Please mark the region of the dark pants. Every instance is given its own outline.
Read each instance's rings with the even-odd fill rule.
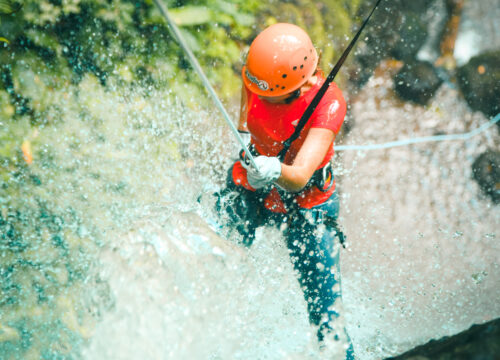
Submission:
[[[284,233],[291,261],[298,274],[298,278],[304,293],[304,297],[307,302],[310,322],[315,325],[320,326],[338,316],[333,307],[336,299],[340,297],[339,252],[334,246],[337,235],[337,229],[328,227],[323,224],[323,216],[327,215],[336,218],[338,214],[338,197],[336,192],[328,202],[309,210],[300,210],[299,214],[293,217]]]
[[[334,329],[334,321],[339,315],[335,308],[336,299],[340,300],[341,294],[340,284],[338,230],[336,223],[339,207],[339,200],[336,192],[324,203],[311,209],[296,209],[289,214],[278,214],[270,212],[262,206],[262,202],[256,200],[257,195],[240,187],[235,190],[241,195],[241,201],[233,201],[225,211],[236,221],[232,224],[247,240],[243,242],[248,245],[252,243],[256,226],[267,225],[273,225],[281,228],[283,224],[287,224],[284,234],[291,261],[298,275],[298,279],[307,303],[310,323],[318,327],[317,338],[321,343],[326,335],[338,339],[337,332],[344,332],[344,328]],[[353,359],[352,346],[348,337],[349,346],[346,359]],[[247,224],[244,228],[236,223],[242,223]],[[248,224],[257,224],[255,226],[248,228]],[[235,191],[233,183],[231,191]]]
[[[339,316],[335,304],[336,300],[341,300],[339,253],[340,245],[339,241],[342,237],[336,224],[339,208],[339,199],[336,191],[326,202],[311,209],[298,209],[288,217],[281,215],[270,215],[271,223],[279,224],[284,222],[288,224],[284,233],[291,261],[298,275],[298,279],[307,303],[310,323],[318,327],[317,336],[321,343],[326,335],[339,340],[338,332],[344,332],[349,345],[346,356],[347,360],[354,359],[352,344],[343,327],[335,330],[335,321]]]

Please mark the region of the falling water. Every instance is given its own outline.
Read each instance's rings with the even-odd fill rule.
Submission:
[[[351,250],[342,257],[345,306],[347,310],[348,327],[362,359],[378,358],[382,354],[397,354],[429,340],[451,335],[466,329],[472,325],[497,318],[500,313],[500,305],[497,300],[500,295],[499,280],[500,276],[498,234],[500,211],[486,198],[472,178],[471,166],[477,156],[489,148],[498,148],[500,138],[496,129],[464,142],[427,143],[394,149],[344,153],[339,171],[341,175],[342,221],[350,231]],[[346,141],[354,139],[363,143],[379,143],[391,140],[433,135],[437,133],[462,133],[478,127],[487,120],[482,114],[470,112],[453,87],[448,84],[443,85],[427,109],[392,99],[392,80],[387,76],[372,78],[353,104],[353,116],[356,120],[356,126]]]

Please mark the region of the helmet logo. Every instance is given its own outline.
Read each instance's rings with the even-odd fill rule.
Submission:
[[[253,75],[246,69],[245,74],[250,81],[256,84],[259,88],[259,89],[264,90],[264,91],[269,89],[269,85],[266,81],[262,80],[260,80]]]

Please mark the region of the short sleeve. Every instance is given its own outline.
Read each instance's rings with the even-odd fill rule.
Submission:
[[[337,135],[344,121],[346,113],[346,103],[342,94],[342,93],[335,83],[332,83],[317,107],[312,116],[311,128],[324,128],[332,130]]]

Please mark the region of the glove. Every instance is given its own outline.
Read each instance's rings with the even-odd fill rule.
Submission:
[[[258,172],[250,163],[248,164],[244,161],[240,161],[242,165],[247,171],[247,179],[249,183],[253,188],[258,189],[262,188],[271,183],[277,180],[281,175],[281,163],[277,157],[259,156],[255,158],[255,162],[258,167]]]

